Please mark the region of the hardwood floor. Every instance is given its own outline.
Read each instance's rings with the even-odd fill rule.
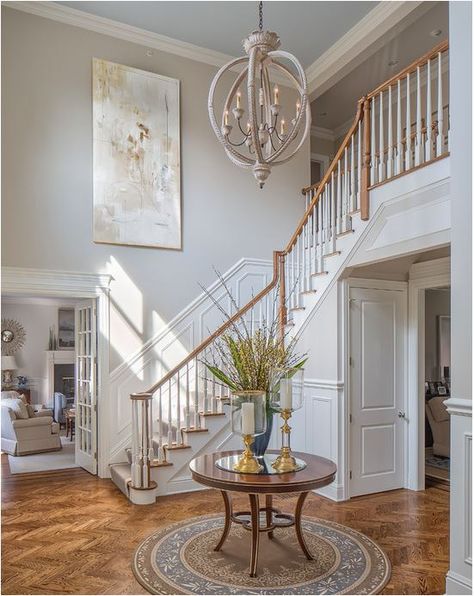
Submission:
[[[161,498],[154,506],[132,506],[109,480],[101,480],[80,469],[15,476],[10,476],[6,457],[2,455],[2,594],[147,594],[135,580],[131,570],[131,557],[138,543],[155,529],[173,522],[202,514],[222,511],[221,495],[216,491],[204,491]],[[333,520],[363,532],[375,540],[385,551],[392,562],[392,577],[383,594],[443,594],[449,556],[449,493],[430,486],[425,492],[414,492],[403,490],[356,498],[344,503],[336,503],[315,495],[308,496],[304,514]],[[295,497],[276,497],[276,503],[293,508]]]

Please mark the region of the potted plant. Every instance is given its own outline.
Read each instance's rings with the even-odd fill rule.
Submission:
[[[295,353],[296,343],[294,339],[289,340],[279,329],[277,318],[270,322],[263,320],[259,324],[249,323],[243,316],[230,323],[228,331],[224,333],[215,341],[211,358],[203,360],[204,364],[219,382],[226,386],[235,394],[260,391],[266,393],[266,406],[267,428],[265,433],[256,437],[251,449],[257,457],[263,456],[268,446],[272,430],[274,410],[271,406],[270,391],[278,391],[278,382],[274,377],[275,371],[297,371],[305,365],[306,358]],[[220,279],[234,307],[239,309],[224,281]],[[211,298],[228,320],[232,318],[218,302]]]

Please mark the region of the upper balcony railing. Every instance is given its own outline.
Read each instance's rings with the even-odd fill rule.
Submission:
[[[312,276],[324,273],[324,258],[337,252],[337,238],[351,230],[351,215],[359,212],[363,220],[369,219],[369,190],[449,154],[448,41],[439,45],[393,77],[359,100],[354,121],[320,183],[303,189],[306,199],[306,211],[285,249],[274,253],[274,274],[271,283],[198,346],[174,368],[165,375],[144,394],[134,395],[135,409],[140,401],[147,402],[154,396],[158,410],[157,425],[157,458],[151,440],[151,408],[146,407],[141,417],[134,412],[132,433],[134,437],[132,451],[135,474],[131,484],[136,488],[150,488],[148,468],[154,465],[166,465],[166,450],[184,447],[186,433],[201,430],[201,414],[211,415],[220,413],[222,398],[228,397],[228,390],[213,377],[202,363],[214,350],[214,343],[233,325],[243,321],[252,330],[265,321],[269,322],[278,317],[281,330],[287,325],[289,312],[300,309],[303,294],[312,292]]]

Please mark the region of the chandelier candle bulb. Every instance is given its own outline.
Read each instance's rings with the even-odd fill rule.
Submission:
[[[282,410],[292,410],[292,383],[291,379],[282,378],[280,381],[280,402]]]
[[[259,92],[259,104],[260,106],[264,106],[264,92],[262,87],[260,87]]]
[[[243,403],[241,407],[241,431],[243,435],[253,435],[255,432],[255,408],[253,403]]]
[[[227,109],[224,113],[224,125],[227,126],[228,124],[228,113]]]
[[[279,105],[279,90],[277,86],[275,86],[274,89],[274,103],[275,105]]]
[[[237,109],[240,109],[241,107],[241,94],[240,90],[238,90],[236,96],[236,105]]]
[[[282,119],[280,125],[280,135],[284,135],[285,133],[285,121],[286,120]]]

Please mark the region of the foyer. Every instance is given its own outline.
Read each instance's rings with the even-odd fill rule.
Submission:
[[[470,2],[175,2],[3,2],[2,7],[2,422],[2,593],[300,594],[345,593],[471,594],[472,590],[472,89],[472,6]],[[62,417],[74,446],[76,468],[30,472],[27,457],[41,458],[52,443],[60,453]],[[50,319],[40,314],[41,339],[34,337],[19,297],[38,304],[57,297]],[[26,354],[45,352],[49,367],[47,387],[27,365]]]
[[[108,480],[94,477],[82,470],[10,477],[4,455],[2,457],[2,491],[3,513],[2,533],[3,555],[2,573],[3,581],[2,591],[6,594],[148,594],[134,578],[130,564],[136,545],[155,529],[201,514],[221,512],[221,498],[218,491],[206,491],[162,497],[159,507],[144,507],[128,504]],[[342,503],[336,503],[318,495],[308,497],[306,515],[328,519],[351,527],[368,535],[380,544],[389,557],[392,565],[392,576],[381,594],[444,594],[445,576],[449,562],[449,546],[447,538],[449,523],[449,493],[433,487],[421,492],[400,490],[352,499]],[[285,507],[291,506],[296,498],[289,496],[283,498]],[[245,500],[240,497],[238,505],[246,507]],[[16,513],[19,509],[28,512],[20,516]]]

